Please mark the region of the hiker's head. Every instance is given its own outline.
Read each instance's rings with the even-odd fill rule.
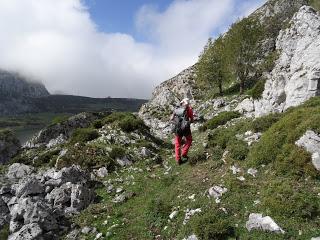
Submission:
[[[188,106],[190,102],[191,101],[187,98],[185,98],[179,103],[183,106]]]

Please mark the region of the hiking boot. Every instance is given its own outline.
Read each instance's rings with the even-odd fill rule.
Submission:
[[[177,159],[177,164],[180,165],[182,164],[182,160],[180,158],[178,161]]]
[[[183,162],[187,162],[189,158],[187,157],[189,156],[182,156],[182,160]]]

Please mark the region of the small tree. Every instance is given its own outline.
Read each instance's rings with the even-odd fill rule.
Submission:
[[[226,81],[225,61],[224,46],[223,38],[221,36],[213,42],[209,39],[207,44],[204,49],[200,57],[199,61],[197,65],[197,78],[199,85],[208,85],[212,87],[218,87],[220,95],[224,94],[223,93],[223,82]]]
[[[240,86],[240,94],[243,94],[245,86],[246,81],[248,80],[249,76],[252,71],[260,53],[259,48],[259,42],[262,38],[264,33],[261,25],[255,20],[251,18],[245,18],[232,25],[230,30],[226,38],[226,43],[228,51],[228,56],[230,67],[236,78],[239,82]]]

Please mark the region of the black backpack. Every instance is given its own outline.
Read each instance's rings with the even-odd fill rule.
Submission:
[[[189,119],[187,115],[187,107],[183,106],[179,106],[174,110],[175,132],[175,133],[181,136],[187,134],[190,129],[190,123]]]

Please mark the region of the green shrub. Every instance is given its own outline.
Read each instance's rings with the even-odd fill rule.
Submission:
[[[223,155],[224,151],[220,146],[215,146],[211,151],[211,153],[213,161],[220,161]]]
[[[237,140],[232,140],[234,141],[230,141],[227,147],[227,149],[229,152],[229,156],[235,160],[241,160],[239,161],[245,160],[249,151],[247,143],[243,142],[245,141]]]
[[[234,237],[235,233],[234,224],[232,218],[228,215],[220,210],[216,208],[211,208],[204,212],[204,214],[199,215],[195,215],[190,221],[189,225],[192,230],[199,239],[204,240],[213,240],[211,239],[220,240],[224,240],[230,237]]]
[[[157,196],[157,197],[151,200],[147,205],[147,220],[151,228],[162,228],[167,222],[169,214],[170,215],[172,208],[171,204],[160,196]]]
[[[295,217],[306,219],[313,219],[319,216],[320,212],[320,203],[318,198],[315,193],[304,187],[300,187],[293,182],[289,180],[274,180],[276,181],[271,181],[268,185],[264,187],[261,193],[262,200],[261,204],[263,209],[265,213],[273,216],[286,217],[290,218]]]
[[[58,124],[63,122],[67,120],[69,120],[67,119],[71,116],[67,115],[63,115],[61,116],[57,116],[52,119],[51,124],[52,125]]]
[[[238,112],[231,111],[229,112],[223,112],[216,116],[211,119],[204,124],[200,129],[202,131],[204,131],[208,129],[214,129],[221,125],[223,125],[227,123],[229,121],[235,118],[237,118],[241,116],[242,115]]]
[[[54,166],[54,159],[55,161],[60,152],[60,149],[55,149],[53,150],[46,151],[44,152],[39,154],[37,159],[35,160],[33,164],[34,166],[38,167],[42,166],[46,164],[50,164],[50,166]]]
[[[73,133],[70,140],[71,143],[85,143],[89,141],[91,141],[99,137],[99,134],[97,130],[89,128],[78,128],[80,129],[76,129]]]
[[[262,96],[262,94],[264,90],[265,82],[267,81],[263,80],[258,80],[260,81],[257,81],[253,88],[247,91],[247,95],[251,96],[254,99],[260,99]]]
[[[123,157],[126,153],[125,149],[121,147],[116,146],[114,147],[113,147],[111,152],[109,153],[109,157],[113,159],[115,159]]]
[[[146,128],[144,124],[143,120],[139,119],[136,117],[132,115],[131,116],[127,116],[121,120],[120,119],[119,126],[123,131],[127,132],[131,132],[140,129],[138,130],[142,130]]]
[[[214,147],[218,146],[224,149],[227,147],[228,143],[230,140],[235,138],[235,132],[230,128],[219,128],[221,129],[217,129],[209,134],[208,136],[209,144],[210,147]]]
[[[289,176],[302,177],[305,175],[315,177],[317,176],[317,171],[313,165],[312,164],[310,153],[309,153],[305,150],[296,146],[297,145],[291,144],[285,144],[283,147],[281,154],[278,155],[274,165],[274,167],[277,173],[281,176]]]
[[[188,160],[191,166],[192,165],[196,165],[197,163],[206,161],[207,159],[206,153],[202,152],[199,152],[191,154]]]
[[[95,120],[92,125],[95,129],[99,129],[103,127],[103,125],[102,120]]]
[[[269,114],[269,115],[258,118],[255,119],[252,123],[252,130],[255,132],[263,132],[267,130],[282,117],[282,114],[274,113],[276,114]]]
[[[114,112],[104,118],[103,119],[102,121],[103,125],[108,124],[110,124],[120,120],[127,116],[130,113],[122,112]]]
[[[84,168],[87,169],[97,168],[105,166],[108,170],[108,171],[112,171],[116,168],[116,164],[115,160],[111,158],[105,150],[99,146],[90,145],[84,146],[79,146],[69,147],[68,151],[65,156],[64,156],[57,161],[57,167],[60,168],[66,167],[75,164],[79,165]]]

